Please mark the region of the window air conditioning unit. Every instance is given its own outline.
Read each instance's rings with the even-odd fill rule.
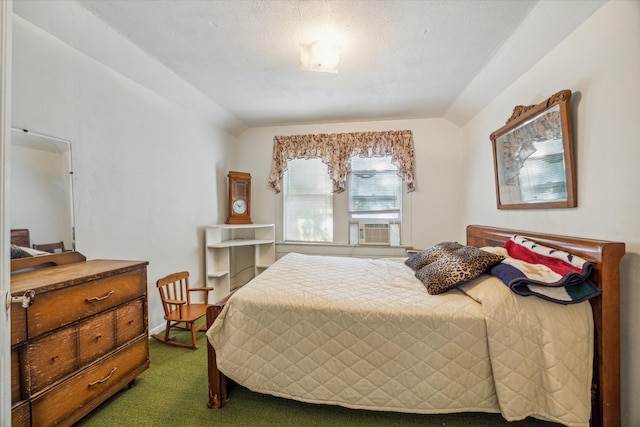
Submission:
[[[358,243],[361,245],[390,245],[390,227],[389,223],[360,223],[359,226]]]

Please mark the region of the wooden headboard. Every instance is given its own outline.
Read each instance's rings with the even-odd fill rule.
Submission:
[[[591,424],[595,426],[621,426],[620,401],[620,284],[619,263],[625,252],[625,243],[547,234],[474,225],[469,225],[467,229],[467,245],[478,247],[489,246],[501,246],[514,234],[525,236],[543,245],[566,251],[579,256],[593,263],[593,272],[590,279],[603,290],[602,295],[591,300],[594,319],[595,333],[594,374],[592,392],[592,417]]]
[[[29,229],[11,229],[11,244],[15,245],[29,248],[31,247]]]

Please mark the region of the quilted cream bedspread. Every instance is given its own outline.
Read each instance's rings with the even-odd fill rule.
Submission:
[[[219,368],[227,377],[255,391],[312,403],[334,404],[352,408],[419,413],[500,412],[509,421],[532,416],[571,425],[588,425],[590,410],[590,391],[593,329],[589,303],[562,306],[541,300],[513,295],[497,278],[483,276],[445,294],[431,296],[401,259],[366,259],[313,256],[289,253],[235,293],[206,334],[215,349]]]

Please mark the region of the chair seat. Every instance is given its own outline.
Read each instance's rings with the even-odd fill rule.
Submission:
[[[181,312],[182,316],[180,316],[180,312],[178,310],[174,310],[164,317],[166,320],[174,322],[193,322],[206,315],[206,311],[209,305],[205,304],[191,304],[183,306]]]

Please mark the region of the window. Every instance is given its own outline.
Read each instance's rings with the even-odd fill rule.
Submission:
[[[333,183],[329,177],[327,165],[319,159],[295,159],[287,161],[287,169],[283,181],[283,241],[288,242],[304,242],[327,243],[334,242],[334,220],[338,225],[338,243],[357,243],[358,223],[391,223],[392,241],[399,243],[399,225],[402,219],[402,180],[397,174],[397,167],[391,163],[391,157],[380,157],[362,158],[358,156],[351,158],[351,171],[348,175],[348,191],[338,194],[333,193]]]
[[[333,206],[332,183],[329,177],[327,167],[320,159],[296,159],[288,161],[288,169],[284,176],[284,241],[333,242]]]
[[[391,157],[373,157],[369,158],[353,157],[351,161],[351,172],[349,176],[349,219],[354,221],[363,222],[363,220],[379,220],[387,222],[400,222],[401,216],[402,194],[402,180],[397,174],[397,167],[391,163]]]
[[[412,131],[408,130],[362,132],[274,136],[273,163],[267,184],[279,194],[287,187],[286,194],[283,194],[282,214],[278,229],[282,231],[282,241],[324,242],[357,244],[358,240],[354,238],[353,225],[358,235],[358,222],[367,225],[383,222],[388,224],[390,246],[398,246],[401,240],[400,223],[402,215],[402,205],[410,202],[410,198],[402,199],[402,181],[406,184],[407,195],[415,190],[414,169],[414,147]],[[407,231],[411,229],[410,215],[403,222]],[[374,156],[373,159],[361,159],[357,156]],[[353,166],[349,168],[353,156],[357,157]],[[346,190],[351,185],[351,194]],[[388,159],[393,159],[393,166]]]

